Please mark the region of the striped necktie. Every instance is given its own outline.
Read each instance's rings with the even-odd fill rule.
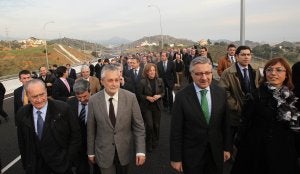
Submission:
[[[85,125],[86,111],[86,107],[85,109],[86,106],[87,105],[82,103],[81,106],[82,104],[82,108],[80,112],[79,117],[80,122],[84,123]]]

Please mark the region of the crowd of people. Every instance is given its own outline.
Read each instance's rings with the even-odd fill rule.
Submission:
[[[159,146],[160,122],[162,111],[171,114],[170,141],[170,155],[171,167],[186,174],[222,174],[224,162],[232,163],[232,173],[296,174],[300,173],[298,159],[300,155],[300,111],[298,97],[300,97],[300,62],[294,64],[292,69],[285,58],[275,58],[268,61],[263,68],[263,73],[251,66],[252,52],[251,47],[228,44],[226,55],[218,59],[217,73],[220,77],[219,82],[213,78],[214,62],[206,47],[196,48],[173,49],[159,53],[139,53],[131,55],[125,55],[112,59],[99,59],[95,66],[90,63],[82,65],[79,76],[69,63],[64,66],[52,66],[51,71],[42,66],[38,77],[27,70],[19,71],[19,79],[22,85],[14,91],[14,103],[15,123],[18,133],[18,141],[24,170],[29,174],[83,174],[92,172],[96,174],[126,174],[131,160],[132,144],[133,140],[136,166],[140,166],[145,163],[147,155]],[[8,121],[8,116],[3,109],[3,101],[5,89],[0,82],[1,102],[0,114]]]

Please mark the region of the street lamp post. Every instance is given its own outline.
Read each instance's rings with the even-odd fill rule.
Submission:
[[[245,45],[245,0],[241,0],[241,7],[240,22],[240,43],[241,45]]]
[[[162,18],[160,9],[157,5],[149,4],[148,7],[153,7],[157,9],[160,17],[160,28],[161,42],[161,47],[162,51],[164,46],[162,45],[164,45],[163,40],[162,23]]]
[[[48,21],[50,22],[46,22],[43,27],[44,32],[45,44],[45,49],[46,63],[47,69],[49,69],[48,53],[47,47],[46,34],[46,26],[51,23],[54,23],[54,21]]]

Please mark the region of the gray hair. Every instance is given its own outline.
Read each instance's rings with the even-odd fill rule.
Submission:
[[[31,85],[38,84],[39,84],[44,87],[44,88],[47,93],[47,90],[44,82],[39,79],[33,79],[27,82],[26,83],[24,86],[24,88],[27,94],[28,92],[28,91]]]
[[[190,74],[191,73],[193,72],[195,65],[200,64],[208,64],[212,66],[212,64],[210,60],[211,59],[206,58],[208,57],[202,56],[200,56],[195,58],[191,61],[189,69]]]
[[[103,69],[102,67],[101,75],[101,79],[103,79],[104,78],[107,71],[115,71],[120,72],[119,68],[116,66],[112,64],[106,64],[108,65],[104,65]]]
[[[89,81],[88,81],[84,79],[80,79],[76,80],[73,86],[73,90],[75,93],[76,94],[81,94],[87,91],[89,92],[90,90],[90,85]]]
[[[119,68],[119,70],[120,68],[122,72],[123,70],[123,65],[120,63],[117,62],[113,64],[115,66]]]
[[[82,65],[81,69],[81,73],[83,70],[87,70],[86,69],[90,71],[90,69],[88,65]]]

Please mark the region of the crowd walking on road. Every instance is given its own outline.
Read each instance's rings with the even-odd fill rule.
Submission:
[[[163,50],[159,53],[153,52],[122,55],[112,59],[99,59],[95,66],[89,63],[83,64],[79,73],[69,64],[50,69],[43,66],[39,68],[40,75],[33,78],[29,70],[20,70],[18,78],[23,85],[14,90],[14,119],[10,118],[2,106],[6,90],[0,81],[0,116],[0,124],[13,120],[17,128],[18,142],[23,169],[28,174],[125,174],[134,173],[130,166],[143,167],[160,146],[160,137],[162,112],[170,116],[169,143],[169,167],[174,173],[195,174],[251,173],[278,174],[299,174],[300,142],[300,61],[291,66],[284,57],[279,57],[268,60],[261,71],[252,64],[253,54],[250,46],[229,44],[225,55],[219,58],[212,58],[207,47]],[[224,170],[225,165],[230,165],[230,170]],[[217,81],[215,70],[221,79]]]

